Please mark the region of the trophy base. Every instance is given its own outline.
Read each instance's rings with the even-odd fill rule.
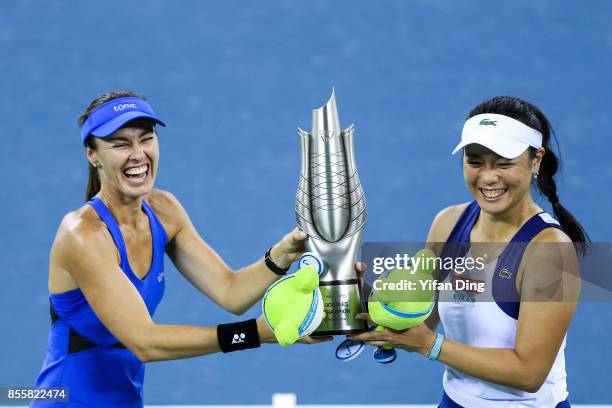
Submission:
[[[367,323],[355,317],[361,310],[359,280],[355,279],[340,281],[321,281],[319,288],[321,292],[324,305],[324,309],[325,315],[322,322],[312,336],[335,335],[341,335],[361,333],[367,330]]]
[[[311,334],[311,337],[328,336],[342,335],[359,334],[367,331],[369,330],[365,327],[362,328],[346,330],[324,331],[317,331]]]

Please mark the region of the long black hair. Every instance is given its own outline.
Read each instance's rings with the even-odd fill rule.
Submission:
[[[77,122],[80,128],[83,125],[93,110],[107,102],[118,98],[127,97],[137,97],[142,99],[146,99],[142,95],[126,90],[114,90],[100,95],[93,100],[86,109],[84,113],[80,115]],[[100,191],[101,186],[98,173],[98,169],[89,162],[88,179],[86,190],[85,199],[87,202]],[[87,137],[86,146],[93,150],[96,150],[95,137]]]
[[[552,206],[555,215],[563,229],[574,243],[578,254],[582,256],[588,250],[590,239],[582,226],[572,214],[561,204],[557,194],[557,188],[554,176],[560,167],[561,162],[551,147],[552,140],[558,148],[558,142],[549,121],[537,107],[530,103],[515,97],[499,96],[488,100],[478,105],[469,113],[468,118],[481,114],[501,114],[512,118],[540,132],[543,137],[542,145],[546,152],[541,161],[539,171],[535,183],[540,193],[547,197]],[[530,147],[530,155],[533,160],[537,151],[534,147]]]

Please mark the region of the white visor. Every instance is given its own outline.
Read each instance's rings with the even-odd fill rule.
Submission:
[[[454,154],[469,144],[479,144],[493,151],[504,158],[513,159],[519,156],[530,146],[538,149],[542,147],[542,134],[534,129],[510,117],[498,114],[482,114],[469,118],[465,123],[462,132],[461,141],[455,148],[451,154]]]

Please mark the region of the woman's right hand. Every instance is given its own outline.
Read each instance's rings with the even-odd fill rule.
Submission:
[[[316,344],[333,340],[333,336],[328,335],[326,336],[306,336],[298,340],[297,343],[304,344]]]
[[[256,321],[257,325],[258,335],[259,335],[260,343],[276,343],[277,341],[273,331],[269,327],[265,320],[264,316],[262,314]]]
[[[260,340],[260,343],[278,343],[273,331],[269,327],[265,321],[263,315],[258,318],[256,322],[259,336]],[[319,336],[315,337],[311,336],[305,336],[297,341],[297,343],[306,344],[315,344],[332,340],[334,336]]]

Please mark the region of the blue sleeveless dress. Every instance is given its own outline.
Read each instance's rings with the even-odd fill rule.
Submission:
[[[52,402],[34,401],[30,407],[97,407],[132,408],[143,407],[143,392],[144,364],[109,332],[95,314],[81,290],[78,288],[67,292],[49,295],[53,323],[50,332],[47,351],[43,366],[36,382],[36,387],[69,387],[69,402]],[[148,204],[143,200],[142,206],[149,220],[153,249],[151,266],[146,276],[140,280],[133,272],[129,264],[125,243],[118,224],[109,210],[101,200],[95,197],[87,203],[92,206],[107,227],[120,254],[120,267],[142,297],[152,317],[163,295],[165,286],[164,271],[164,253],[168,238],[164,228]]]

